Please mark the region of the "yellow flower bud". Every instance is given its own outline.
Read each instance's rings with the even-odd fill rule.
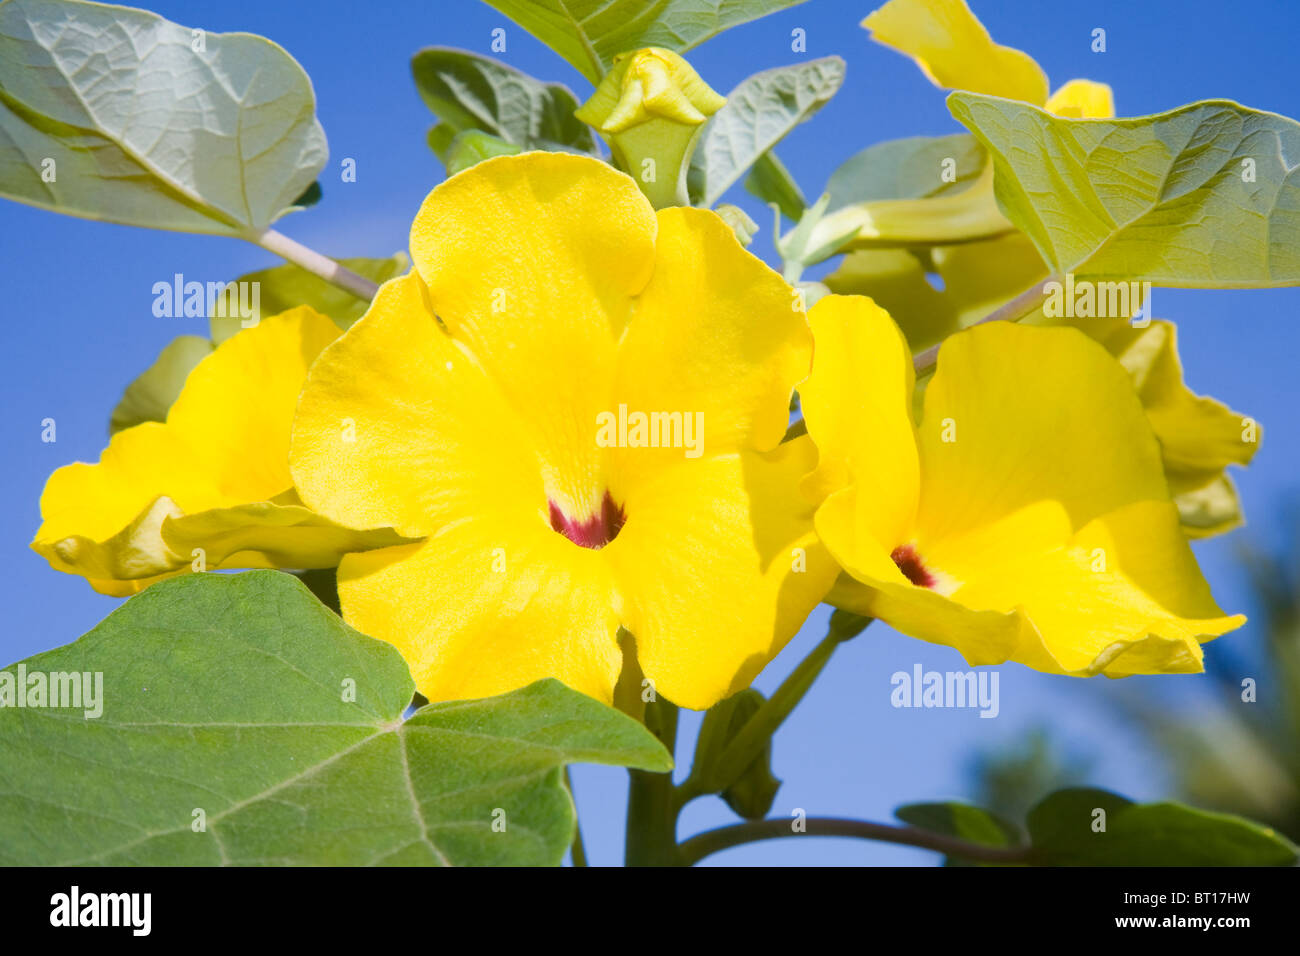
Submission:
[[[705,121],[722,107],[726,101],[704,82],[686,60],[671,51],[653,47],[617,56],[613,67],[590,98],[574,115],[604,134],[618,163],[632,175],[655,208],[690,204],[685,183],[690,159]]]

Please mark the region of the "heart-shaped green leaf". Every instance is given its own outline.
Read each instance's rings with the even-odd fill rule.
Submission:
[[[1151,116],[1122,119],[1077,119],[1055,116],[1027,103],[958,91],[946,100],[953,115],[972,131],[994,158],[996,198],[1004,214],[1029,236],[1055,273],[1102,279],[1143,279],[1164,286],[1230,288],[1293,285],[1300,280],[1300,122],[1275,114],[1253,110],[1229,101],[1205,101]]]
[[[0,864],[473,864],[556,864],[574,836],[574,807],[563,785],[563,765],[575,762],[609,763],[663,772],[672,766],[669,755],[644,727],[622,714],[551,679],[493,699],[433,704],[402,720],[415,688],[396,649],[350,630],[290,574],[255,570],[241,575],[195,574],[161,582],[132,599],[79,641],[0,671]],[[56,674],[41,707],[32,706],[35,674]],[[72,700],[70,677],[72,673],[95,693]]]
[[[315,115],[315,96],[306,73],[281,47],[259,36],[193,31],[146,11],[74,0],[8,0],[0,5],[0,195],[61,213],[138,226],[251,238],[287,212],[300,207],[327,158],[326,138]]]

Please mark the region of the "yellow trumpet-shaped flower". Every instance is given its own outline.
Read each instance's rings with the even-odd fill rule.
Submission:
[[[312,359],[340,333],[333,321],[303,306],[270,318],[222,343],[191,371],[165,422],[147,422],[117,432],[97,464],[77,463],[58,469],[50,478],[41,497],[42,524],[31,546],[58,570],[85,576],[98,591],[119,596],[133,594],[157,579],[188,570],[260,567],[315,568],[336,566],[342,553],[404,541],[390,530],[367,531],[342,528],[304,507],[294,492],[288,469],[289,432],[295,403]]]
[[[800,391],[809,433],[821,453],[805,487],[823,500],[815,519],[817,531],[834,556],[859,585],[838,586],[830,601],[880,618],[904,633],[957,648],[973,666],[1013,660],[1043,671],[1075,675],[1201,671],[1201,641],[1240,626],[1245,618],[1224,616],[1213,600],[1181,530],[1161,466],[1160,447],[1126,372],[1103,347],[1076,330],[993,323],[958,333],[944,342],[919,425],[912,425],[913,364],[903,336],[886,312],[864,297],[829,296],[809,312],[817,347],[813,372]]]
[[[629,177],[591,158],[545,152],[486,160],[440,184],[426,199],[411,229],[412,274],[386,282],[366,316],[323,352],[310,374],[294,425],[290,467],[304,502],[349,527],[388,526],[424,542],[344,557],[338,573],[344,619],[401,650],[422,693],[431,700],[491,696],[548,676],[608,702],[621,672],[620,626],[634,636],[639,665],[658,693],[685,707],[704,708],[743,687],[787,641],[831,585],[837,569],[812,534],[812,508],[797,491],[816,454],[806,439],[783,444],[791,390],[808,372],[812,338],[799,302],[779,276],[741,247],[730,227],[712,212],[686,208],[654,210]],[[355,421],[355,442],[339,440],[343,420]]]

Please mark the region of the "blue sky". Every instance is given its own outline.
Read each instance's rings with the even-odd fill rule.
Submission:
[[[225,280],[275,263],[269,253],[238,241],[149,231],[82,221],[0,201],[0,298],[9,312],[0,367],[6,387],[6,413],[0,420],[6,466],[0,472],[0,558],[8,623],[0,637],[0,657],[6,663],[77,638],[117,605],[76,578],[55,573],[27,545],[39,522],[38,497],[51,470],[74,460],[95,460],[106,441],[108,416],[123,388],[175,335],[207,332],[203,320],[153,316],[151,285],[178,272],[202,281]],[[1091,781],[1144,799],[1164,796],[1170,786],[1155,755],[1125,723],[1115,702],[1122,691],[1194,701],[1207,682],[1202,678],[1069,681],[1009,665],[1001,668],[1001,714],[987,721],[968,711],[893,709],[889,675],[919,663],[928,669],[964,670],[957,652],[911,640],[876,624],[841,652],[776,740],[775,772],[786,781],[772,811],[885,819],[904,801],[970,795],[969,758],[974,750],[1015,742],[1030,726],[1047,725],[1068,748],[1092,757]],[[591,88],[572,68],[495,11],[473,0],[372,3],[160,0],[151,9],[187,26],[260,33],[286,46],[312,76],[330,149],[321,204],[278,224],[291,237],[334,256],[385,256],[403,247],[414,210],[443,173],[423,139],[432,121],[410,81],[409,58],[420,46],[445,44],[487,54],[493,28],[507,29],[506,61],[541,78],[565,82],[583,99]],[[1112,84],[1121,116],[1156,112],[1203,98],[1231,98],[1252,107],[1300,117],[1300,89],[1294,82],[1300,3],[1264,0],[1238,7],[1196,0],[1093,3],[973,0],[972,6],[998,41],[1030,51],[1057,85],[1080,75]],[[1233,552],[1245,540],[1276,542],[1283,505],[1300,491],[1300,422],[1296,421],[1299,289],[1259,291],[1156,291],[1155,313],[1176,320],[1189,383],[1263,422],[1266,438],[1252,468],[1236,474],[1251,526],[1197,547],[1197,553],[1224,609],[1252,611]],[[729,32],[691,54],[692,63],[712,86],[724,93],[753,72],[805,58],[839,53],[849,62],[846,85],[829,106],[788,138],[780,153],[809,196],[815,196],[837,164],[862,147],[884,139],[957,131],[937,91],[907,59],[870,42],[857,24],[874,6],[870,1],[816,0]],[[796,838],[727,852],[717,862],[929,864],[936,858],[926,852],[847,841]],[[592,861],[612,864],[621,858],[624,773],[600,768],[576,768],[577,799]],[[769,691],[819,638],[825,615],[820,612],[757,683]],[[718,801],[700,801],[683,814],[682,835],[735,819]],[[729,199],[745,207],[762,227],[751,251],[771,258],[770,213],[737,187]],[[1250,624],[1225,640],[1247,649],[1259,638]],[[789,36],[796,26],[807,31],[807,54],[792,53]],[[356,159],[357,182],[339,182],[342,159]],[[1107,52],[1089,50],[1094,27],[1107,30]],[[57,443],[41,443],[41,422],[57,420]],[[683,737],[689,742],[699,718],[686,716]]]

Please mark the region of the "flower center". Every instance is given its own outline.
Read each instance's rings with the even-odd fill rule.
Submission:
[[[559,506],[552,501],[548,501],[551,528],[576,544],[591,549],[600,549],[615,539],[627,518],[621,506],[616,504],[608,491],[604,495],[600,510],[584,520],[576,520],[565,515]]]
[[[897,547],[892,551],[890,557],[902,573],[915,585],[928,588],[933,588],[936,582],[934,578],[924,565],[914,547],[910,544]]]

